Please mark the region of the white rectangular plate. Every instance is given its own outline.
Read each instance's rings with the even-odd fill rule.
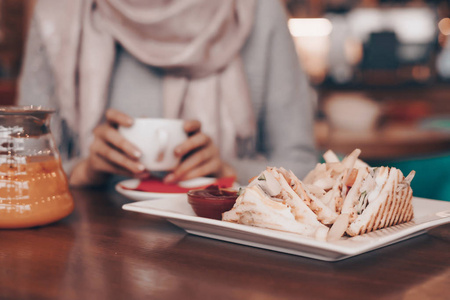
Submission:
[[[179,197],[173,198],[151,200],[125,204],[123,209],[161,217],[192,234],[239,244],[292,254],[327,261],[337,261],[357,255],[391,244],[422,234],[430,228],[450,222],[450,202],[441,201],[419,198],[413,198],[413,204],[415,217],[412,221],[355,237],[344,237],[337,241],[331,242],[320,241],[296,234],[226,222],[196,216],[194,212],[188,203],[186,195],[180,195]]]

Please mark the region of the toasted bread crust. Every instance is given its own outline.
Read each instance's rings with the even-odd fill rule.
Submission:
[[[354,221],[350,224],[347,230],[347,234],[351,236],[355,236],[383,228],[404,223],[410,221],[413,217],[412,194],[411,186],[403,184],[404,177],[400,170],[392,167],[389,171],[389,177],[388,181],[383,188],[381,192],[387,192],[386,197],[377,203],[371,203],[371,209],[367,209]],[[361,221],[366,218],[368,218],[366,222]]]

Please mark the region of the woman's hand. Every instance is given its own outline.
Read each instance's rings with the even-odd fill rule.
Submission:
[[[106,113],[106,122],[98,126],[94,131],[94,140],[90,147],[89,157],[77,165],[71,175],[69,180],[71,185],[97,185],[103,183],[111,173],[125,176],[142,178],[149,175],[144,166],[138,161],[142,154],[138,148],[124,138],[117,130],[118,126],[130,127],[133,123],[133,119],[127,115],[117,110],[112,109],[108,109]]]
[[[164,178],[164,182],[169,183],[185,180],[208,175],[212,175],[217,177],[230,176],[235,176],[236,173],[232,167],[222,161],[219,150],[214,144],[209,136],[202,132],[201,131],[201,122],[194,120],[184,122],[184,129],[189,137],[185,142],[175,148],[175,155],[182,158],[181,162],[173,172],[169,174]]]

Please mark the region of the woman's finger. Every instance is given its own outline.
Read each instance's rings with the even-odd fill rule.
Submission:
[[[111,174],[115,174],[123,176],[130,177],[134,175],[129,171],[119,167],[112,164],[104,158],[99,155],[91,155],[89,162],[90,163],[90,167],[97,172],[101,172]]]
[[[204,148],[194,153],[188,157],[170,174],[166,177],[165,182],[171,182],[178,181],[185,174],[196,168],[198,166],[206,162],[216,156],[218,157],[218,153],[215,147],[211,146],[211,147]]]
[[[205,163],[200,165],[186,173],[181,177],[179,179],[180,181],[187,180],[195,178],[209,175],[217,173],[220,168],[222,164],[221,160],[219,158],[215,158],[206,162]]]
[[[95,139],[91,146],[91,150],[94,155],[98,155],[102,157],[107,161],[118,166],[123,168],[129,171],[134,174],[140,173],[144,171],[145,167],[141,163],[131,159],[122,153],[118,151],[100,139]]]
[[[187,120],[186,122],[185,120],[183,127],[185,131],[188,135],[198,132],[201,130],[201,123],[197,120]]]
[[[211,140],[209,136],[203,133],[198,133],[190,137],[184,142],[180,145],[175,148],[175,155],[179,156],[180,157],[184,156],[190,152],[194,150],[199,148],[208,146],[211,142]]]
[[[128,127],[132,126],[134,122],[133,118],[132,118],[126,114],[118,110],[110,108],[106,112],[106,119],[109,123],[113,125],[117,125],[121,126]]]
[[[108,161],[106,159],[99,155],[92,155],[91,158],[90,163],[93,168],[97,171],[104,172],[102,173],[114,174],[128,177],[132,177],[141,179],[146,178],[150,176],[150,172],[146,170],[143,171],[139,173],[133,173],[119,166],[115,165]]]
[[[105,125],[104,127],[100,127],[96,134],[99,138],[112,145],[116,148],[128,155],[130,158],[139,159],[142,155],[141,151],[134,145],[130,142],[122,135],[115,129],[110,126]]]

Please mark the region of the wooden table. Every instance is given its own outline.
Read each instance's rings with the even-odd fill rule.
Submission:
[[[122,211],[121,206],[129,201],[116,193],[99,190],[72,190],[77,205],[74,213],[62,221],[46,227],[24,230],[0,230],[0,299],[266,299],[449,299],[450,273],[450,224],[433,229],[427,234],[353,258],[334,263],[325,262],[188,235],[178,228],[163,220],[136,213]]]

